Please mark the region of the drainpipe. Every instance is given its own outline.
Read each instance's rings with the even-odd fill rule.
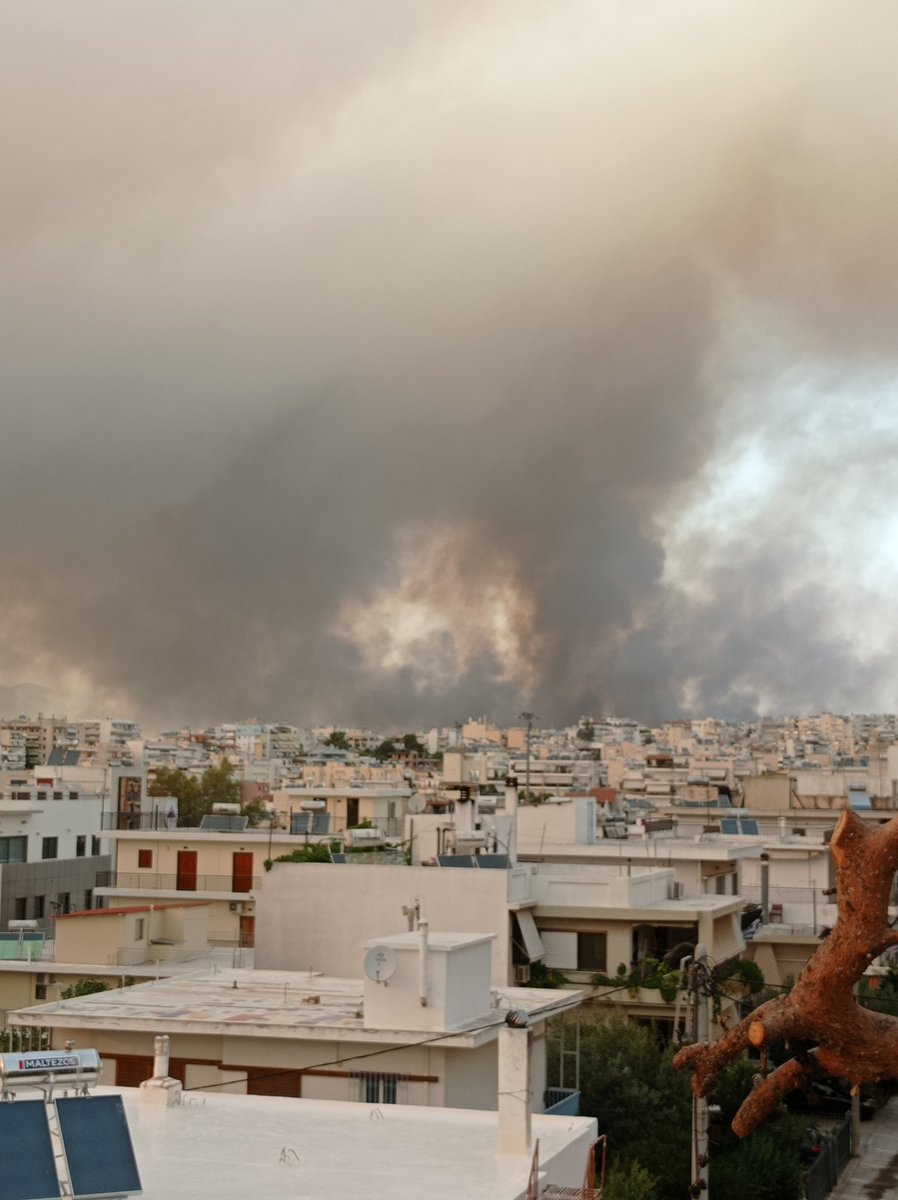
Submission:
[[[428,1002],[427,998],[428,986],[428,937],[429,923],[425,921],[419,921],[418,929],[419,937],[419,997],[421,1006],[426,1007]]]
[[[766,852],[761,855],[761,902],[762,914],[761,919],[764,924],[768,923],[769,919],[769,856]]]

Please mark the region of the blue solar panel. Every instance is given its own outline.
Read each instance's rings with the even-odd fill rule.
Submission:
[[[74,1197],[95,1200],[105,1197],[116,1197],[141,1192],[141,1185],[122,1098],[118,1095],[62,1098],[55,1101],[65,1156]]]
[[[741,827],[741,831],[744,835],[755,836],[759,836],[759,829],[757,820],[753,818],[743,818],[740,823]]]
[[[509,855],[502,853],[495,854],[479,854],[476,859],[477,864],[480,868],[507,869],[510,864]]]
[[[57,1200],[61,1195],[46,1111],[43,1100],[19,1100],[14,1102],[0,1104],[0,1146],[4,1147],[0,1160],[0,1200]]]
[[[438,866],[454,868],[471,867],[476,867],[476,861],[473,855],[437,855]]]
[[[730,818],[726,817],[720,819],[720,829],[723,834],[735,835],[739,833],[738,820],[735,818]]]

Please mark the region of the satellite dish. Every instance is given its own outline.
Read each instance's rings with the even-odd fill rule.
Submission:
[[[417,815],[426,811],[426,799],[419,793],[415,792],[408,798],[407,810],[410,815]]]
[[[369,949],[365,956],[364,963],[364,970],[367,977],[378,983],[387,981],[395,972],[397,965],[396,954],[387,946],[379,945]]]

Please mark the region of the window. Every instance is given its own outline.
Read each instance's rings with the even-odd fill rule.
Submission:
[[[138,849],[138,868],[152,868],[153,864],[153,853],[152,849]]]
[[[53,800],[63,800],[63,792],[58,790],[54,790],[53,795]]]
[[[67,892],[58,894],[58,912],[64,914],[71,911],[71,894]]]
[[[46,790],[39,790],[37,793],[37,801],[46,801],[47,798],[47,794]]]
[[[58,858],[58,838],[54,836],[52,837],[44,837],[42,840],[42,860],[53,859]]]
[[[97,835],[92,835],[91,850],[91,856],[98,856],[101,854],[100,841],[100,837]]]
[[[76,857],[83,857],[86,853],[86,835],[77,835],[76,838],[76,850],[75,848]]]
[[[27,854],[27,836],[15,836],[13,837],[0,837],[0,863],[12,863],[25,862]]]
[[[89,888],[85,890],[84,897],[84,910],[89,911],[93,909],[93,889]]]
[[[379,1104],[397,1104],[397,1090],[398,1076],[394,1074],[366,1073],[362,1077],[362,1084],[363,1098],[365,1102]]]
[[[33,917],[36,919],[43,919],[45,915],[45,896],[42,895],[33,897]]]
[[[581,971],[606,971],[606,946],[607,936],[605,932],[579,932],[577,936],[577,969]]]
[[[17,897],[14,901],[14,920],[23,920],[27,918],[27,897]]]
[[[76,791],[69,791],[69,800],[77,800],[79,797],[79,793]]]
[[[134,940],[140,942],[144,941],[145,931],[145,918],[135,918],[135,936]]]

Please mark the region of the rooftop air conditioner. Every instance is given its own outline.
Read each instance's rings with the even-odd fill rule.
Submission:
[[[684,893],[684,887],[683,883],[674,881],[670,884],[669,891],[669,898],[673,900],[678,900],[682,898]]]

